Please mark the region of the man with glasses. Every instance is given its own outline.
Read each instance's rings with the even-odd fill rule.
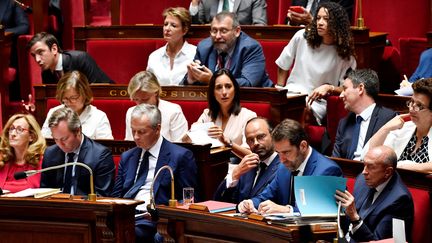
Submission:
[[[76,70],[82,72],[88,79],[89,83],[114,83],[100,68],[96,63],[92,57],[85,52],[73,50],[66,51],[62,51],[57,40],[52,34],[41,32],[34,35],[27,45],[27,49],[29,49],[30,53],[42,70],[42,80],[44,84],[56,84],[65,73]]]
[[[82,133],[81,123],[76,112],[69,108],[64,107],[57,110],[53,113],[49,119],[49,124],[55,144],[46,149],[43,157],[42,168],[45,168],[60,165],[69,162],[80,162],[89,166],[93,172],[95,194],[102,196],[107,196],[110,194],[114,184],[114,179],[115,167],[112,156],[111,151],[107,148],[93,141]],[[56,188],[62,188],[63,193],[69,193],[73,195],[87,195],[90,191],[90,176],[88,171],[84,168],[79,166],[73,165],[61,169],[53,170],[42,173],[41,180],[41,187]]]
[[[273,86],[273,82],[269,78],[265,68],[265,59],[261,45],[255,40],[242,31],[235,14],[228,12],[221,12],[214,17],[211,24],[210,37],[200,41],[197,47],[196,54],[193,62],[186,67],[188,71],[183,81],[184,84],[198,84],[207,85],[215,71],[224,68],[228,69],[233,75],[240,86],[253,87],[269,87]]]
[[[409,114],[404,114],[397,116],[384,125],[370,140],[363,152],[366,153],[369,148],[373,148],[384,144],[394,149],[398,158],[398,168],[402,168],[421,171],[432,172],[431,154],[432,152],[432,141],[430,141],[432,137],[432,105],[431,101],[432,93],[432,78],[418,80],[412,85],[414,93],[412,97],[407,103],[409,110]]]
[[[394,111],[376,104],[375,101],[379,92],[379,80],[376,72],[369,69],[352,70],[344,81],[342,86],[343,90],[340,95],[345,107],[349,112],[347,116],[340,120],[337,131],[332,156],[336,157],[359,160],[363,147],[372,136],[386,123],[397,115]]]

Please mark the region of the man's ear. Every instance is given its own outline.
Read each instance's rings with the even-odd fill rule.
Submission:
[[[55,53],[54,54],[58,53],[58,48],[57,44],[53,44],[51,47],[51,52]]]
[[[361,95],[365,93],[365,87],[363,83],[360,83],[357,88],[358,88],[360,96]]]
[[[238,37],[239,37],[239,36],[241,32],[241,27],[239,26],[237,26],[235,30],[235,36]]]
[[[306,140],[302,140],[299,146],[301,152],[304,153],[307,151],[308,147],[308,142]]]

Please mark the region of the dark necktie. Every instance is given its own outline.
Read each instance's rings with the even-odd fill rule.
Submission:
[[[375,192],[377,192],[375,188],[370,188],[368,194],[367,198],[364,204],[363,205],[362,210],[367,210],[372,204]]]
[[[261,162],[259,165],[260,169],[255,181],[254,186],[257,184],[264,174],[266,170],[267,166],[264,162]]]
[[[229,6],[229,0],[224,0],[223,3],[222,11],[230,11]]]
[[[363,119],[361,116],[357,116],[356,119],[356,123],[353,130],[352,137],[351,145],[349,151],[347,158],[349,159],[353,159],[354,158],[354,154],[356,150],[358,145],[358,141],[360,133],[361,121],[362,123]]]
[[[227,53],[222,52],[218,54],[218,57],[217,64],[218,62],[217,69],[218,70],[225,68]]]
[[[68,166],[67,165],[64,179],[63,189],[63,193],[71,193],[72,181],[72,171],[74,166],[72,165]],[[75,153],[68,153],[67,156],[67,162],[74,162],[74,159]]]
[[[56,71],[58,70],[54,71],[54,74],[56,78],[57,82],[59,81],[63,74],[63,72],[61,71]]]
[[[291,172],[290,183],[290,195],[289,202],[288,204],[294,207],[295,205],[295,201],[294,184],[294,177],[297,176],[300,171],[298,170]]]
[[[137,173],[136,177],[135,182],[139,180],[140,178],[141,177],[145,175],[146,178],[149,168],[149,156],[151,155],[150,152],[146,151],[142,159],[141,164],[140,162],[137,169]]]

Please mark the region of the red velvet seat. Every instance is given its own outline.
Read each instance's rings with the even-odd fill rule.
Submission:
[[[412,243],[423,243],[432,241],[430,227],[430,219],[431,213],[430,204],[431,206],[430,195],[427,190],[409,187],[409,189],[412,195],[414,203],[414,219],[412,231]]]
[[[263,49],[264,54],[267,73],[269,74],[270,78],[273,82],[275,85],[277,82],[277,71],[278,67],[275,63],[276,60],[280,55],[283,49],[288,43],[288,41],[271,41],[261,40],[259,41]]]
[[[150,24],[163,24],[163,19],[162,14],[163,10],[169,7],[178,7],[176,6],[185,7],[187,10],[189,7],[190,1],[176,0],[162,0],[154,1],[132,0],[120,0],[120,25]],[[147,10],[144,14],[142,10]]]
[[[31,35],[21,35],[18,39],[17,45],[18,55],[19,75],[20,81],[21,97],[26,97],[31,93],[35,98],[33,87],[36,84],[42,84],[41,69],[30,54],[26,47],[27,43],[29,42],[32,37]]]
[[[399,41],[400,50],[401,64],[401,70],[402,74],[404,74],[409,78],[413,74],[419,63],[419,59],[422,52],[427,49],[428,44],[426,38],[420,38],[412,37],[410,38],[400,38]]]

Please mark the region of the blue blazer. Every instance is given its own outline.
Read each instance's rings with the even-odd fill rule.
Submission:
[[[277,169],[280,163],[279,156],[276,156],[270,164],[263,175],[259,179],[256,183],[254,187],[252,188],[256,175],[258,167],[249,171],[242,176],[240,178],[236,187],[230,188],[226,188],[226,180],[222,181],[217,190],[214,197],[218,201],[225,201],[235,203],[237,204],[245,199],[248,199],[256,196],[263,191],[268,184],[273,180],[276,174]]]
[[[347,116],[340,120],[338,127],[336,136],[332,156],[342,158],[348,158],[349,151],[352,141],[352,137],[354,128],[356,121],[356,113],[350,112]],[[372,136],[386,123],[398,114],[395,111],[378,105],[376,105],[372,113],[369,124],[364,143],[364,146]]]
[[[0,24],[5,26],[5,32],[12,32],[16,36],[26,34],[29,32],[29,23],[27,15],[22,8],[21,8],[12,0],[2,0],[0,3]]]
[[[379,195],[371,206],[366,210],[360,211],[361,206],[367,199],[369,188],[365,182],[364,174],[361,174],[357,177],[353,194],[357,211],[361,218],[363,219],[363,223],[360,227],[351,237],[351,242],[362,242],[392,238],[392,218],[397,218],[405,221],[405,228],[408,242],[411,242],[411,230],[413,222],[414,210],[413,201],[410,193],[402,181],[398,173],[396,171],[384,189]]]
[[[262,201],[270,200],[277,204],[282,205],[287,205],[289,201],[290,193],[290,183],[291,171],[287,168],[281,163],[280,163],[274,179],[264,190],[264,191],[257,196],[251,199],[257,209],[259,205]],[[312,148],[312,153],[307,163],[304,171],[302,176],[338,176],[342,177],[343,175],[341,168],[333,161],[324,156]]]
[[[94,179],[95,193],[102,196],[109,196],[114,184],[115,167],[111,152],[108,148],[83,135],[84,139],[80,149],[77,161],[84,163],[92,169]],[[48,147],[45,151],[42,164],[42,168],[45,168],[66,163],[65,162],[65,154],[56,144]],[[59,169],[51,171],[43,172],[41,176],[41,187],[56,188],[62,188],[64,181],[63,182],[65,169]],[[83,167],[75,166],[75,174],[77,177],[77,186],[75,195],[87,195],[90,191],[90,179],[89,172]]]
[[[230,63],[229,69],[240,86],[251,87],[272,87],[273,83],[269,78],[265,68],[265,59],[261,45],[254,39],[249,36],[245,33],[241,32],[240,36],[237,38],[236,45],[229,63]],[[217,52],[213,45],[212,39],[209,37],[199,42],[194,60],[200,60],[201,63],[207,67],[213,72],[215,72],[217,63]],[[187,84],[187,73],[183,80],[183,84]]]
[[[175,196],[177,200],[183,198],[183,187],[192,187],[197,188],[197,168],[194,157],[192,152],[180,146],[171,143],[165,139],[163,139],[156,165],[155,174],[163,165],[168,165],[173,169],[175,184]],[[121,160],[119,164],[118,172],[113,191],[111,196],[115,197],[130,198],[134,198],[138,192],[140,187],[145,183],[145,178],[134,183],[136,173],[139,159],[142,149],[138,147],[136,147],[124,152],[121,156]],[[168,205],[168,201],[171,195],[171,177],[168,170],[164,170],[159,174],[158,178],[154,183],[154,188],[153,188],[155,203]]]

